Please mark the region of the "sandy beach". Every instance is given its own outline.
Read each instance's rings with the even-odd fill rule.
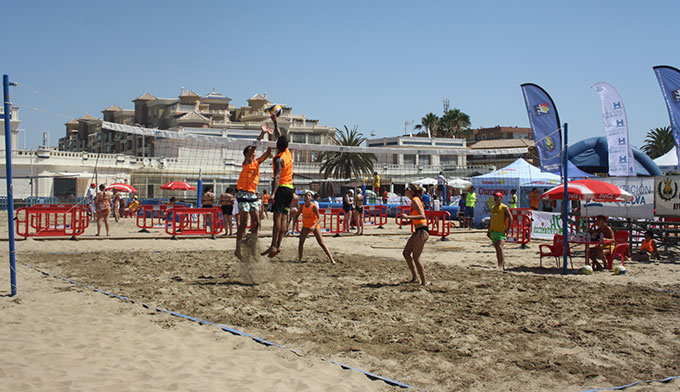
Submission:
[[[339,264],[331,265],[313,239],[307,240],[304,262],[297,262],[297,237],[285,238],[282,255],[241,263],[233,255],[235,238],[182,238],[175,242],[162,232],[139,233],[132,219],[112,224],[111,238],[94,237],[97,228],[90,227],[79,241],[31,239],[17,242],[19,296],[9,298],[9,269],[0,274],[0,301],[3,356],[0,360],[0,389],[13,390],[394,390],[391,386],[330,363],[336,361],[425,390],[582,391],[680,375],[680,265],[674,254],[658,263],[627,262],[627,275],[602,272],[589,276],[574,273],[564,276],[549,257],[539,269],[537,241],[525,250],[514,244],[507,244],[507,274],[495,269],[495,254],[484,232],[454,229],[447,243],[431,237],[422,254],[430,286],[403,283],[411,277],[400,253],[409,233],[390,222],[385,230],[367,227],[365,236],[325,237]],[[234,328],[284,346],[270,347],[224,332],[215,326],[196,323],[142,307],[141,302]],[[27,266],[133,299],[128,303],[42,274]],[[640,385],[628,390],[678,390],[680,381]],[[583,252],[572,257],[576,270],[583,265]],[[271,221],[265,221],[262,235],[271,233]],[[270,238],[259,239],[259,248],[267,247]]]

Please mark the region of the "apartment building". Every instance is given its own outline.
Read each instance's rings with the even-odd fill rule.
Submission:
[[[196,134],[244,139],[254,139],[259,135],[261,122],[270,118],[265,109],[273,104],[266,95],[255,94],[247,100],[247,105],[239,107],[233,105],[230,98],[214,90],[205,95],[201,95],[191,90],[185,90],[182,86],[180,94],[177,98],[161,98],[145,93],[132,100],[135,109],[124,109],[116,105],[112,105],[102,110],[102,119],[109,122],[175,131],[187,134]],[[89,115],[66,122],[66,137],[59,139],[59,151],[81,151],[103,153],[117,153],[141,157],[151,157],[156,156],[155,141],[138,135],[102,130],[99,119]],[[290,141],[295,143],[330,144],[335,133],[335,128],[319,125],[319,120],[307,119],[305,115],[292,113],[292,107],[279,103],[283,108],[283,113],[279,120],[282,126],[288,128]],[[294,158],[299,162],[314,162],[319,155],[311,151],[299,151]]]

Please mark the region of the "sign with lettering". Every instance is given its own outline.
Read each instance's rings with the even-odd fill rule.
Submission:
[[[616,217],[638,219],[654,219],[654,213],[655,187],[655,182],[654,178],[648,177],[610,177],[608,178],[598,178],[597,180],[613,184],[633,195],[634,199],[628,202],[619,202],[587,203],[587,211],[589,216],[603,215],[609,217]]]
[[[532,221],[531,239],[547,239],[552,240],[555,234],[561,234],[563,226],[562,223],[562,219],[560,213],[556,213],[536,211],[531,211]]]
[[[680,176],[661,176],[655,177],[655,183],[654,190],[655,194],[656,216],[680,216],[680,197],[679,193],[680,181]]]

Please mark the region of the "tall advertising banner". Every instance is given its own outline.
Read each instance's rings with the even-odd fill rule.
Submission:
[[[680,163],[680,75],[680,70],[669,66],[655,66],[653,69],[656,75],[664,97],[671,122],[671,126],[674,140],[679,161]]]
[[[599,82],[592,86],[598,93],[601,99],[604,125],[606,138],[608,143],[609,176],[636,176],[633,154],[629,144],[629,137],[626,113],[620,95],[614,87],[604,82]]]
[[[541,170],[560,175],[561,159],[560,154],[562,146],[560,122],[556,108],[553,101],[546,91],[536,84],[529,83],[521,85],[532,131],[535,143],[539,155]]]

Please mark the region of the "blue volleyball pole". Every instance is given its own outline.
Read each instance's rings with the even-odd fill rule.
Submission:
[[[203,187],[202,174],[202,169],[199,169],[199,177],[197,185],[197,205],[196,203],[197,208],[201,208],[202,206],[202,191]]]
[[[11,119],[9,91],[9,86],[15,86],[17,83],[10,83],[6,73],[3,77],[4,110],[3,119],[4,119],[6,171],[7,197],[8,225],[9,243],[9,257],[10,267],[11,297],[17,294],[16,269],[15,252],[15,240],[13,227],[14,223],[12,173],[12,169],[11,154],[12,154],[10,121]]]
[[[564,190],[562,208],[563,230],[564,247],[563,252],[563,274],[567,275],[567,268],[568,266],[567,261],[569,245],[568,242],[568,214],[569,210],[568,191],[568,166],[567,164],[568,160],[567,156],[568,136],[568,124],[564,123],[564,138],[562,154],[563,178]]]

